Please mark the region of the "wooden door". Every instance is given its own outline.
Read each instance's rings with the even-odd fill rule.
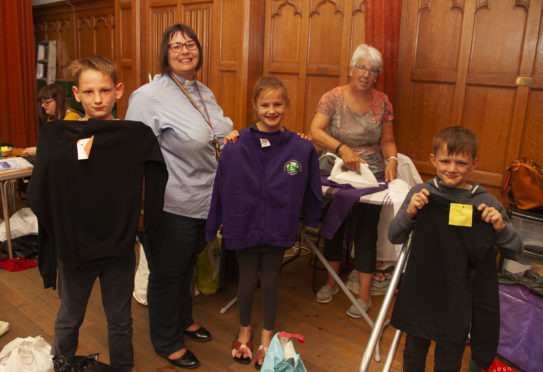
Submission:
[[[539,162],[543,160],[541,144],[543,139],[543,64],[542,30],[541,26],[542,0],[464,0],[450,1],[408,0],[403,2],[396,112],[395,135],[400,151],[410,156],[421,173],[427,178],[436,174],[428,159],[433,136],[445,126],[462,125],[473,131],[479,139],[479,168],[471,175],[471,180],[482,184],[493,194],[498,195],[504,171],[511,161],[521,156],[527,156]]]
[[[264,54],[263,73],[279,77],[287,85],[291,106],[284,122],[286,127],[297,132],[306,132],[315,112],[318,101],[323,94],[334,87],[347,82],[349,60],[353,49],[365,40],[364,0],[266,0]]]

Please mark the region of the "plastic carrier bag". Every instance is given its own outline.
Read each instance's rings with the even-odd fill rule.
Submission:
[[[214,240],[206,244],[205,249],[197,256],[197,274],[196,281],[198,290],[206,295],[213,294],[218,290],[219,284],[220,255],[221,253],[221,239],[218,235]]]
[[[304,342],[304,337],[298,334],[292,334],[285,332],[278,332],[273,337],[262,365],[261,372],[307,372],[306,368],[301,360],[300,355],[296,353],[291,338],[296,338],[302,345]]]
[[[54,368],[51,352],[51,345],[46,342],[40,335],[36,337],[17,338],[5,345],[0,354],[0,371],[5,372],[53,372]]]

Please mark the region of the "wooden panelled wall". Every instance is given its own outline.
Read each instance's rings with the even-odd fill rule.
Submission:
[[[204,48],[204,65],[197,77],[212,89],[226,114],[232,118],[238,130],[255,118],[250,104],[253,83],[262,74],[274,75],[286,82],[292,106],[284,122],[288,129],[306,133],[319,98],[328,89],[347,82],[349,58],[354,47],[365,40],[365,0],[105,0],[93,1],[73,0],[35,8],[36,40],[57,39],[59,46],[59,77],[65,79],[65,68],[71,59],[93,52],[99,52],[115,60],[120,67],[120,76],[126,86],[125,95],[119,104],[119,115],[124,115],[130,93],[157,73],[158,46],[163,29],[176,22],[188,23],[197,31]],[[395,134],[400,152],[409,155],[425,178],[436,174],[428,160],[432,137],[442,128],[449,125],[463,125],[473,130],[480,140],[480,166],[471,179],[483,184],[497,195],[504,169],[514,159],[524,155],[543,164],[543,57],[542,0],[457,0],[451,1],[403,0],[398,82],[395,104]]]
[[[69,79],[66,68],[71,60],[94,52],[103,54],[117,62],[120,70],[120,79],[125,85],[125,95],[119,103],[119,114],[121,118],[126,110],[130,93],[158,72],[157,63],[158,48],[163,30],[177,21],[191,25],[198,34],[203,46],[204,63],[197,78],[212,89],[226,114],[232,118],[237,129],[245,127],[255,118],[251,105],[252,89],[257,78],[264,73],[277,76],[286,83],[291,101],[291,109],[285,121],[287,128],[300,132],[306,131],[315,111],[316,103],[322,94],[333,87],[347,82],[349,57],[354,47],[364,41],[364,0],[123,0],[109,0],[95,1],[72,0],[34,8],[36,40],[55,39],[59,44],[59,79]]]
[[[428,159],[432,138],[441,128],[450,125],[462,125],[472,130],[479,138],[479,169],[473,173],[473,180],[481,183],[494,194],[498,195],[503,173],[512,160],[525,156],[541,164],[543,158],[543,0],[459,0],[453,1],[403,0],[398,81],[396,105],[396,136],[400,151],[410,155],[418,170],[427,177],[435,172]]]

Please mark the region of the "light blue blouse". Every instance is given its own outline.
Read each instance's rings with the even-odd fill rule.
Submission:
[[[166,163],[169,175],[165,193],[163,211],[193,218],[207,218],[209,210],[214,179],[217,167],[213,137],[213,131],[222,145],[223,139],[233,128],[233,121],[224,115],[211,90],[198,81],[188,81],[176,75],[177,78],[205,113],[201,100],[195,85],[197,83],[214,128],[212,130],[199,111],[195,108],[169,75],[162,75],[149,83],[144,85],[132,93],[126,115],[127,120],[141,121],[150,126],[157,137]]]

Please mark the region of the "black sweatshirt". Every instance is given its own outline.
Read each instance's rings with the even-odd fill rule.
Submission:
[[[72,121],[56,120],[48,123],[41,129],[38,140],[36,162],[27,193],[30,206],[37,216],[39,225],[39,266],[45,287],[55,287],[57,259],[72,267],[77,267],[83,262],[103,258],[128,255],[129,249],[133,249],[142,203],[143,182],[145,178],[144,222],[147,235],[152,237],[163,205],[164,191],[168,175],[156,137],[149,127],[138,121],[92,120],[86,121]],[[90,138],[94,134],[94,139],[88,160],[79,160],[76,144],[79,139]]]
[[[472,213],[472,227],[449,225],[450,201],[434,193],[430,193],[428,204],[418,212],[414,228],[410,254],[390,323],[395,327],[409,334],[438,342],[443,341],[458,343],[465,343],[471,328],[472,359],[481,368],[487,369],[494,359],[498,345],[500,321],[496,260],[494,246],[496,242],[493,226],[481,220],[481,213],[474,207]]]

